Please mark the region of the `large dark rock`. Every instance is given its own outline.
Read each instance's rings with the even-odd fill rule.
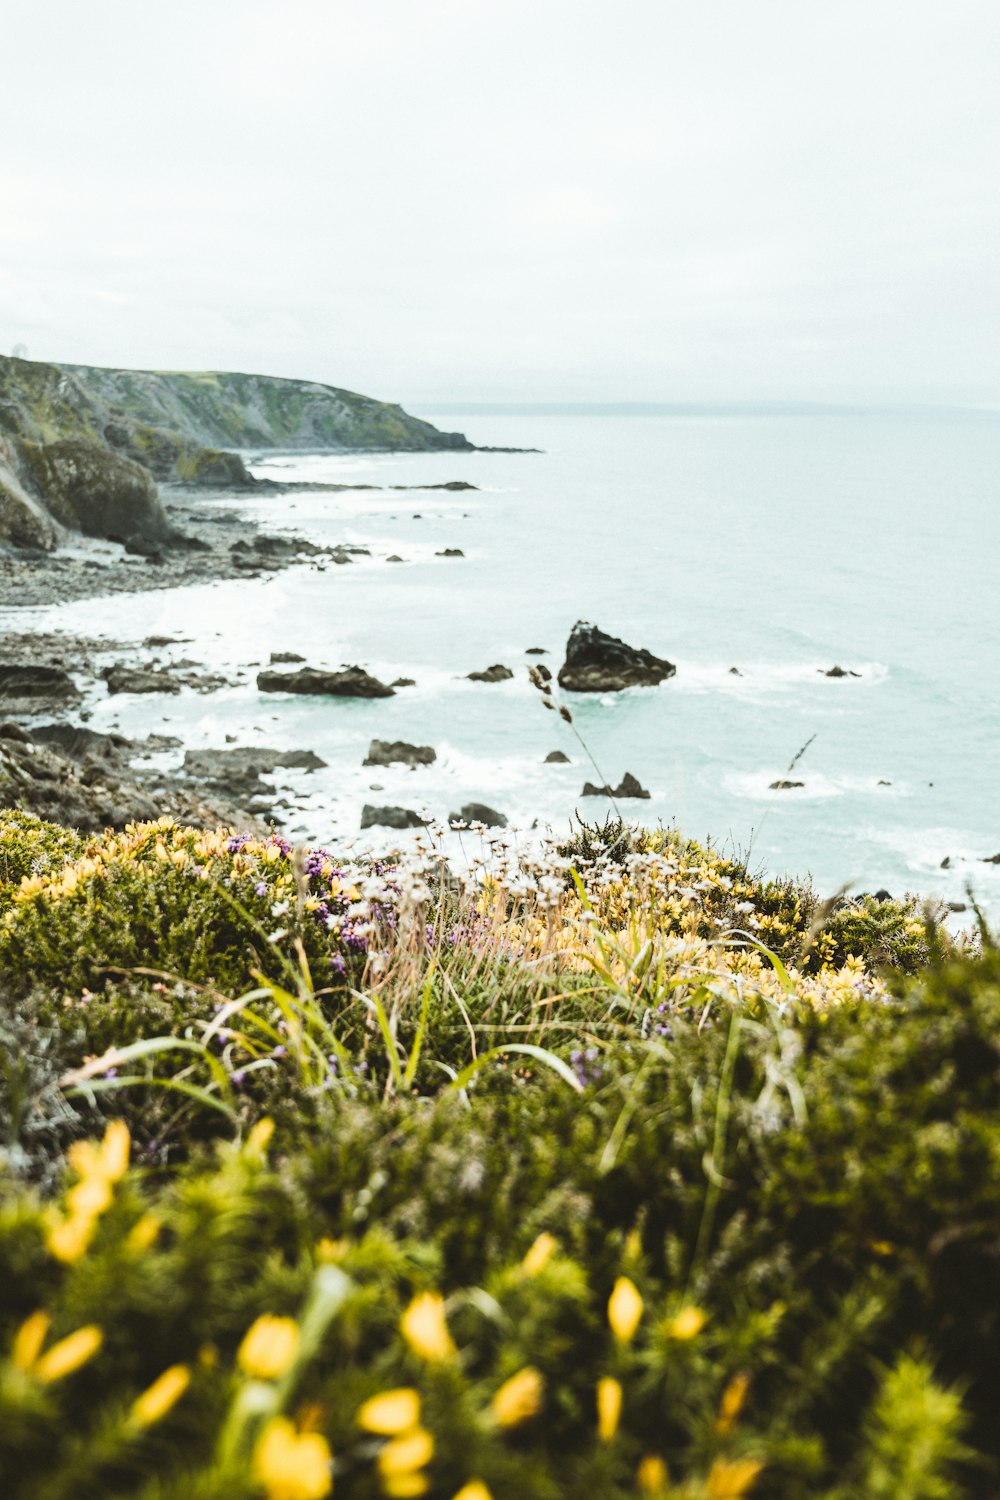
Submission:
[[[840,679],[848,676],[858,678],[863,675],[851,669],[845,669],[838,665],[835,665],[829,669],[817,669],[817,671],[829,678]]]
[[[508,820],[504,815],[486,805],[475,802],[463,805],[459,812],[449,814],[449,825],[479,823],[489,827],[504,828],[508,826]]]
[[[801,788],[805,786],[805,782],[798,780],[792,780],[781,778],[769,784],[769,790],[787,790]]]
[[[299,694],[378,698],[394,695],[394,690],[358,666],[350,666],[338,671],[323,671],[309,667],[290,672],[262,671],[257,676],[257,688],[263,692],[286,692]]]
[[[637,779],[631,773],[626,772],[617,788],[611,788],[609,784],[598,786],[588,781],[585,784],[581,796],[603,796],[611,798],[626,798],[649,799],[651,795],[649,791],[643,788]]]
[[[67,703],[79,701],[81,695],[69,674],[61,669],[40,665],[0,665],[0,698],[9,699],[54,700]]]
[[[122,665],[117,665],[106,670],[103,674],[110,694],[134,694],[161,693],[176,694],[181,691],[181,684],[164,671],[129,667]]]
[[[260,747],[235,747],[227,750],[211,749],[187,750],[184,757],[184,770],[188,775],[213,784],[225,785],[233,781],[247,778],[256,779],[262,775],[270,775],[278,767],[310,771],[326,767],[327,763],[313,752],[305,750],[278,750]]]
[[[381,807],[365,804],[362,809],[360,826],[362,830],[377,826],[381,826],[399,830],[426,827],[426,820],[414,811],[394,806]]]
[[[488,683],[494,683],[506,680],[512,679],[514,675],[511,669],[502,664],[495,664],[485,670],[470,672],[467,676],[469,680]]]
[[[366,759],[361,763],[365,766],[389,766],[395,763],[401,763],[411,766],[432,764],[437,758],[436,750],[430,746],[419,746],[400,741],[389,742],[376,739],[371,742]]]
[[[547,753],[544,763],[549,764],[570,764],[570,757],[564,752],[558,749]]]
[[[79,437],[41,444],[25,441],[20,444],[21,457],[37,493],[42,497],[47,510],[62,525],[95,537],[115,536],[163,541],[169,540],[172,530],[150,472],[141,465],[100,444]]]
[[[566,659],[558,675],[559,685],[568,690],[582,692],[602,692],[615,691],[634,686],[652,686],[676,674],[675,665],[644,649],[634,648],[602,631],[590,622],[577,621],[567,642]]]

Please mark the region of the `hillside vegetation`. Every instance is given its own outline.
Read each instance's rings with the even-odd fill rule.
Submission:
[[[673,834],[593,828],[531,860],[494,846],[459,880],[427,851],[362,867],[329,850],[294,850],[280,838],[191,830],[164,819],[91,840],[13,812],[0,822],[0,1118],[0,1486],[5,1497],[281,1500],[417,1495],[466,1500],[623,1496],[946,1500],[998,1493],[997,1367],[1000,1224],[1000,960],[986,933],[958,946],[913,902],[818,902],[807,886],[757,880],[741,864]]]

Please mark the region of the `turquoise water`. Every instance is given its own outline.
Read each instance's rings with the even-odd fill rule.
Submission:
[[[362,802],[401,803],[441,817],[471,798],[492,804],[525,829],[536,819],[563,830],[577,808],[599,814],[607,804],[579,798],[584,779],[595,777],[570,729],[543,709],[524,672],[525,647],[546,646],[555,671],[572,622],[581,617],[677,663],[677,677],[655,689],[571,700],[577,727],[612,784],[629,769],[653,794],[634,811],[745,852],[764,870],[812,875],[820,889],[912,889],[962,901],[967,881],[990,909],[1000,910],[1000,867],[982,861],[1000,850],[1000,613],[1000,418],[983,415],[471,415],[467,417],[420,412],[483,443],[539,446],[543,453],[277,457],[253,466],[258,475],[349,483],[410,484],[469,479],[479,491],[322,494],[255,498],[243,507],[268,528],[372,547],[371,560],[179,592],[99,601],[45,614],[44,623],[138,639],[151,632],[194,634],[200,659],[247,673],[242,684],[211,698],[101,699],[94,704],[94,728],[115,722],[128,733],[173,726],[192,743],[223,745],[224,735],[313,749],[330,763],[327,771],[289,774],[290,828],[305,837],[356,836]],[[283,648],[298,650],[314,665],[360,662],[385,679],[410,675],[418,685],[379,703],[258,696],[252,664]],[[364,771],[359,764],[373,736],[434,744],[440,760],[430,769]],[[497,685],[471,684],[463,675],[497,661],[515,668],[515,680]],[[809,737],[816,736],[794,770],[802,790],[768,791]],[[544,753],[558,746],[574,758],[571,766],[543,766]],[[837,681],[820,674],[835,663],[862,674]],[[443,547],[462,547],[463,560],[435,557]]]

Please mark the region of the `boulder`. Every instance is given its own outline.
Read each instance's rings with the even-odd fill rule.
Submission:
[[[394,690],[355,664],[338,671],[322,671],[308,666],[291,672],[263,671],[256,676],[257,688],[263,692],[283,692],[313,695],[326,695],[369,698],[379,698],[394,695]]]
[[[395,763],[401,763],[411,766],[432,764],[437,759],[436,750],[429,746],[419,746],[400,741],[390,742],[376,739],[371,742],[366,759],[361,763],[365,766],[388,766]]]
[[[805,782],[798,780],[779,779],[769,784],[769,790],[785,790],[805,787]]]
[[[307,659],[298,653],[288,651],[271,651],[269,660],[272,665],[287,664],[298,664],[303,662]]]
[[[213,749],[187,750],[184,757],[184,770],[188,775],[210,783],[225,785],[231,781],[271,774],[278,767],[310,771],[326,767],[327,763],[312,751],[298,750],[278,750],[259,747],[239,747],[225,750]]]
[[[584,786],[581,796],[603,796],[611,798],[626,798],[649,799],[651,795],[649,791],[643,788],[637,779],[631,773],[626,772],[617,788],[612,788],[607,784],[599,787],[588,781]]]
[[[862,674],[855,671],[842,668],[838,665],[835,665],[829,669],[817,669],[817,671],[829,678],[838,679],[848,677],[860,678]]]
[[[452,558],[464,558],[465,555],[463,550],[458,548],[447,548],[435,553],[436,556]]]
[[[392,806],[381,807],[365,804],[362,809],[360,825],[362,830],[377,826],[381,826],[399,830],[426,827],[426,820],[413,810]]]
[[[176,694],[181,691],[181,684],[164,671],[128,667],[121,664],[107,669],[102,673],[110,694],[132,694],[163,693]]]
[[[525,654],[527,655],[536,656],[548,654],[546,648],[533,647],[531,648],[526,648]]]
[[[0,698],[7,699],[57,700],[66,703],[80,701],[81,695],[69,674],[61,669],[39,665],[0,665]]]
[[[416,685],[415,679],[404,677],[400,677],[394,679],[390,686],[393,688],[402,688]]]
[[[561,750],[556,749],[548,753],[545,758],[544,763],[549,764],[567,764],[571,763],[570,758]]]
[[[508,826],[508,820],[504,815],[486,805],[474,802],[463,805],[459,812],[449,814],[449,825],[479,823],[489,827],[504,828]]]
[[[470,672],[467,676],[468,680],[489,683],[494,683],[511,679],[514,675],[511,669],[502,664],[495,664],[485,670]]]
[[[609,692],[635,686],[652,686],[676,674],[676,666],[644,649],[634,648],[602,631],[590,622],[578,621],[573,628],[567,644],[565,661],[558,674],[559,685],[566,690],[584,692]]]

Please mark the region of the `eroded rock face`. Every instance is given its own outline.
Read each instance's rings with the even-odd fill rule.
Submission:
[[[400,830],[426,827],[426,820],[413,810],[392,806],[377,806],[365,804],[362,810],[360,825],[362,830],[378,826]]]
[[[109,449],[83,439],[68,439],[44,444],[22,442],[19,449],[37,492],[44,497],[45,507],[62,525],[94,537],[141,537],[154,541],[167,541],[173,533],[149,470]]]
[[[35,700],[50,701],[66,704],[78,702],[82,696],[69,673],[57,668],[38,665],[0,665],[0,700]]]
[[[565,661],[558,674],[559,685],[566,690],[582,692],[609,692],[635,686],[652,686],[676,674],[676,666],[644,649],[631,647],[621,640],[607,634],[589,622],[579,621],[573,627],[567,644]]]
[[[462,806],[459,812],[449,814],[449,825],[454,826],[460,824],[469,824],[478,823],[488,827],[504,828],[508,826],[508,819],[501,813],[491,808],[487,805],[476,802],[471,802]]]
[[[257,674],[257,688],[263,692],[287,692],[301,694],[377,698],[393,696],[395,690],[356,665],[336,671],[322,671],[308,666],[292,672],[264,671]]]
[[[361,763],[365,766],[389,766],[396,763],[400,763],[412,766],[433,764],[437,757],[436,750],[430,746],[419,746],[400,741],[389,742],[376,739],[371,742],[366,759]]]

